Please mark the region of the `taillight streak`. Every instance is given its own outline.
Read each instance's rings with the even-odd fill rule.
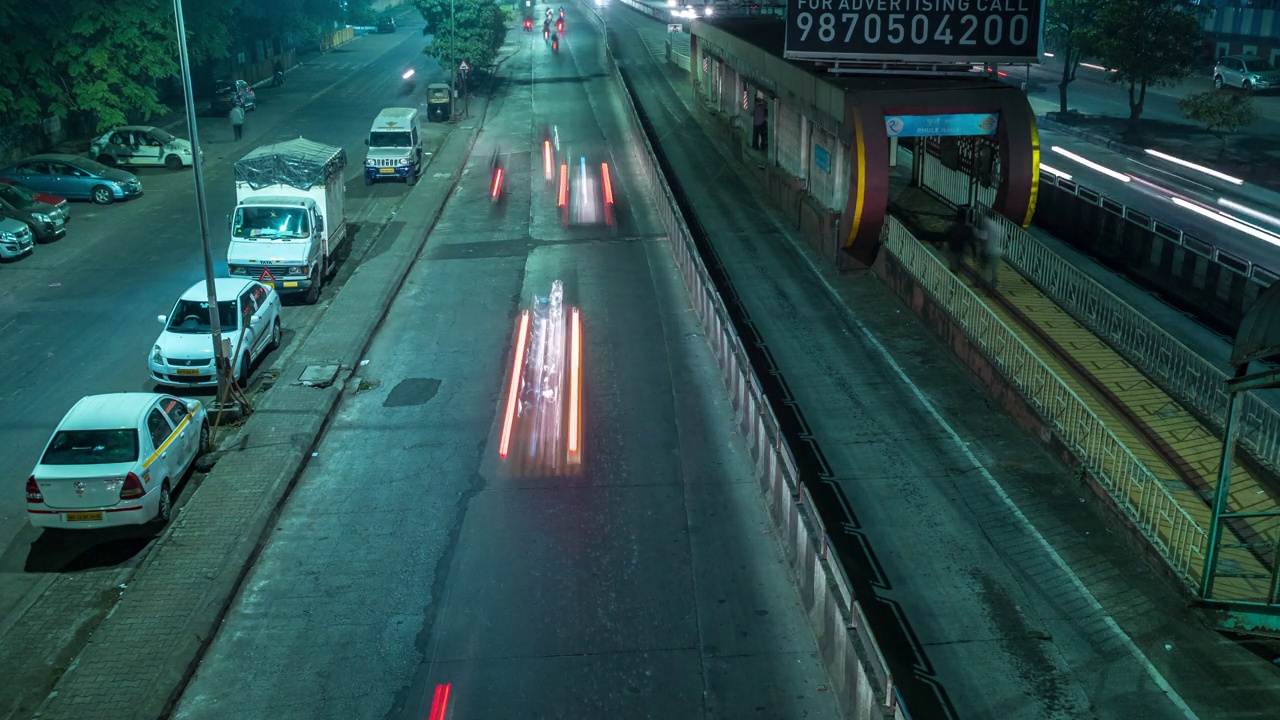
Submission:
[[[578,308],[574,308],[572,317],[571,346],[570,403],[568,451],[571,455],[579,451],[581,387],[581,365],[582,343],[580,313]]]
[[[428,720],[445,720],[448,706],[449,698],[451,694],[451,683],[437,685],[435,689],[432,701],[431,709]]]
[[[498,168],[495,172],[494,178],[491,190],[491,197],[495,199],[497,198],[500,192],[503,178],[503,168]]]
[[[518,398],[520,374],[523,366],[530,316],[527,310],[521,316],[516,349],[509,388],[509,395],[504,420],[500,443],[500,458],[506,458],[508,454]]]
[[[613,204],[614,202],[610,173],[607,163],[602,163],[602,175],[604,191],[604,197],[606,204]]]
[[[558,206],[563,207],[567,206],[568,191],[567,188],[567,163],[562,163],[560,167],[560,174],[558,194]]]
[[[544,175],[549,180],[554,178],[553,157],[550,140],[545,140],[544,143],[543,153],[544,157]]]

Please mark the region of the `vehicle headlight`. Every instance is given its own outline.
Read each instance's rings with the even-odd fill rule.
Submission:
[[[153,348],[151,356],[152,361],[158,364],[164,364],[164,359],[160,345],[156,344]]]
[[[408,166],[412,161],[408,158],[402,158],[397,161],[397,166]]]
[[[108,180],[107,183],[111,186],[116,189],[122,189],[125,183],[118,181],[112,180]]]
[[[52,218],[48,214],[40,213],[33,213],[32,215],[34,219],[44,223],[48,223],[52,222]]]
[[[286,273],[292,275],[301,275],[305,274],[306,270],[303,266],[292,266],[287,268]]]
[[[365,165],[371,167],[376,166],[376,160],[372,158],[366,158]]]

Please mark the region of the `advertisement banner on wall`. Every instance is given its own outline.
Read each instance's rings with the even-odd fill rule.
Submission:
[[[1000,63],[1039,63],[1042,47],[1045,0],[788,0],[785,59],[832,61],[862,61]]]

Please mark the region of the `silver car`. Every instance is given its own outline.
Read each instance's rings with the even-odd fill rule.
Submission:
[[[1264,91],[1273,90],[1280,86],[1280,73],[1268,60],[1252,55],[1236,55],[1220,57],[1214,69],[1214,87],[1219,89],[1225,87],[1238,88],[1245,91]]]
[[[160,128],[149,126],[122,126],[109,131],[91,142],[90,153],[98,162],[108,166],[137,166],[164,167],[176,171],[193,164],[192,146],[190,141],[179,138]]]
[[[91,159],[68,154],[44,154],[26,158],[12,165],[0,169],[0,177],[20,183],[38,192],[48,193],[70,199],[86,199],[104,205],[119,200],[131,199],[143,195],[141,183],[133,174],[120,170],[107,167]]]
[[[34,245],[34,236],[26,224],[17,220],[4,217],[0,217],[0,260],[9,260],[22,257],[32,252]]]

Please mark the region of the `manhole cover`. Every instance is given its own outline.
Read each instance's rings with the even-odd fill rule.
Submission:
[[[324,387],[332,384],[337,376],[340,366],[336,365],[324,365],[306,366],[298,378],[299,383]]]

